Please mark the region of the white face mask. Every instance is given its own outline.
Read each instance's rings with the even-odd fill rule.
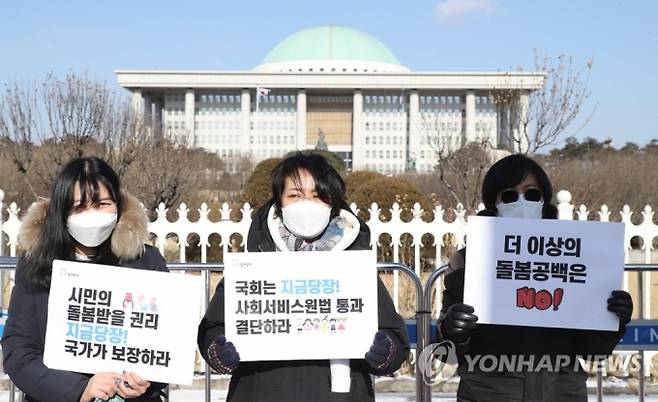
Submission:
[[[331,209],[324,205],[317,202],[309,201],[299,201],[282,208],[282,218],[285,226],[293,235],[306,239],[311,239],[317,237],[325,230],[329,223],[330,219]]]
[[[495,205],[498,211],[498,216],[505,217],[527,218],[536,219],[541,219],[543,215],[543,201],[526,201],[523,194],[519,194],[519,197],[517,201],[509,203],[505,203],[501,202]]]
[[[68,230],[72,237],[79,243],[87,247],[97,247],[109,238],[117,223],[117,213],[94,211],[86,211],[78,214],[74,214],[70,215],[67,222]]]

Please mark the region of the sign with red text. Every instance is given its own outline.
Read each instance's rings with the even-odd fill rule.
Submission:
[[[370,347],[378,327],[378,310],[376,254],[370,250],[343,251],[230,253],[226,258],[224,274],[226,339],[234,343],[242,361],[341,359],[362,359]]]
[[[470,217],[468,221],[465,276],[464,303],[473,306],[481,324],[517,325],[522,326],[601,330],[618,330],[619,324],[617,316],[607,310],[607,301],[613,290],[621,289],[624,264],[624,224],[620,223],[489,217]]]
[[[66,261],[54,260],[49,300],[44,357],[44,364],[49,368],[93,374],[98,372],[111,371],[120,373],[124,370],[134,372],[146,380],[165,383],[192,384],[195,362],[197,329],[201,306],[202,282],[199,276],[173,274],[162,272]]]

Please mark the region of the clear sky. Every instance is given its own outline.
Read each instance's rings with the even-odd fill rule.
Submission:
[[[601,140],[610,137],[617,147],[629,141],[642,145],[658,135],[658,1],[558,0],[531,1],[521,0],[257,0],[174,1],[164,0],[50,0],[3,1],[0,10],[0,82],[41,79],[50,71],[63,75],[69,70],[83,72],[116,86],[114,69],[163,69],[240,70],[255,67],[276,43],[297,30],[324,24],[343,25],[368,32],[388,46],[406,66],[416,71],[490,71],[533,67],[533,49],[555,56],[562,53],[572,56],[580,67],[590,59],[594,60],[590,87],[592,94],[585,113],[594,113],[588,125],[577,134],[579,138],[590,136]]]

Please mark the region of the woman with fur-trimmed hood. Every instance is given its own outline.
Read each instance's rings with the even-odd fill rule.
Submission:
[[[55,259],[84,262],[160,271],[167,271],[165,262],[158,250],[145,244],[148,239],[147,216],[136,198],[121,190],[118,176],[106,162],[94,157],[84,157],[69,162],[55,178],[49,199],[34,203],[23,218],[19,236],[19,247],[26,254],[19,260],[16,271],[16,282],[13,290],[2,343],[4,369],[11,379],[26,395],[26,401],[53,402],[91,402],[96,399],[107,400],[117,394],[126,399],[143,402],[161,401],[160,394],[165,384],[151,383],[133,372],[121,373],[104,372],[92,375],[46,368],[43,361],[52,263]]]
[[[378,279],[378,329],[370,350],[365,350],[363,359],[337,360],[257,361],[241,362],[237,349],[225,336],[224,298],[225,290],[222,280],[199,326],[198,345],[202,355],[212,368],[223,374],[232,374],[227,402],[253,402],[257,401],[280,402],[302,401],[327,402],[333,401],[374,402],[374,393],[371,375],[389,375],[396,371],[408,356],[409,344],[403,320],[396,312],[392,301],[383,283]],[[247,249],[251,252],[303,252],[371,249],[369,227],[349,210],[344,200],[345,185],[342,179],[321,155],[298,153],[283,160],[272,172],[272,199],[257,212],[249,230]]]

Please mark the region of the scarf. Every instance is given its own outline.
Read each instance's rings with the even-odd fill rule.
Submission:
[[[282,221],[279,224],[279,233],[289,251],[329,251],[333,249],[339,241],[343,238],[345,229],[347,222],[340,216],[335,216],[329,223],[326,229],[318,239],[309,242],[307,239],[299,238],[290,232],[285,226]]]

